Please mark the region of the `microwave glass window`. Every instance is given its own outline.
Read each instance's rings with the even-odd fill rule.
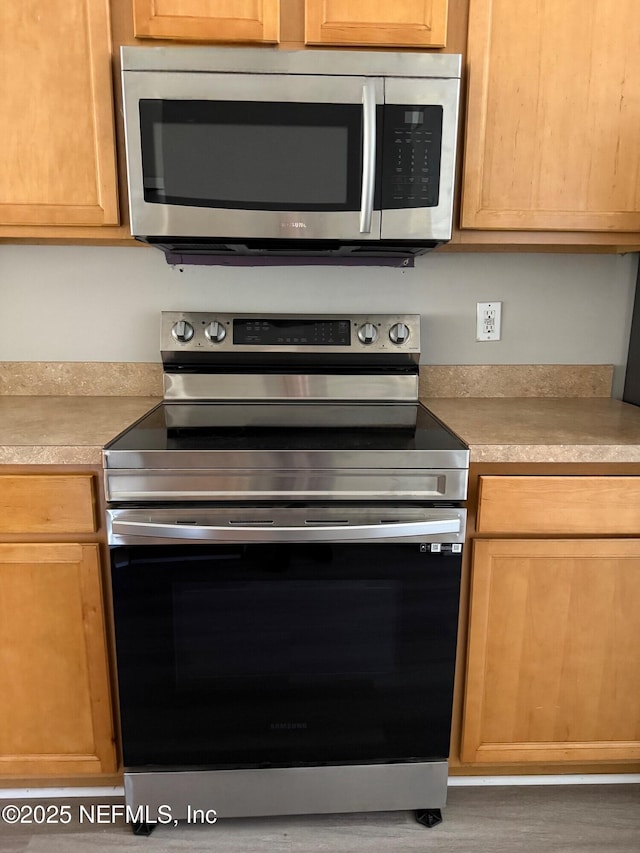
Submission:
[[[141,100],[140,107],[145,202],[236,209],[315,210],[359,210],[362,165],[361,142],[362,105],[233,103],[229,102]]]
[[[337,127],[277,127],[230,125],[217,125],[214,133],[208,126],[175,123],[155,125],[154,136],[159,142],[156,146],[156,174],[164,175],[164,191],[169,197],[184,196],[200,201],[211,199],[234,202],[297,205],[313,200],[322,204],[344,204],[346,200],[346,165],[347,129]],[[184,151],[189,151],[189,163],[185,162]],[[318,157],[318,147],[324,152],[324,157]]]

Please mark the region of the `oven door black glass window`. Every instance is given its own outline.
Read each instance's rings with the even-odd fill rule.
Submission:
[[[124,757],[126,767],[164,766],[224,769],[425,761],[448,756],[461,557],[447,550],[431,554],[430,546],[413,543],[347,544],[300,544],[212,546],[113,546],[112,575]]]

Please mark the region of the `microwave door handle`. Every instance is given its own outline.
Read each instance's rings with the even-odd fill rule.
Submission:
[[[328,541],[333,542],[393,537],[397,538],[434,535],[448,533],[459,534],[462,529],[460,517],[456,516],[432,521],[390,522],[377,524],[329,525],[306,527],[278,527],[254,525],[241,526],[189,525],[163,522],[116,520],[112,522],[112,534],[117,535],[132,535],[163,538],[201,542],[307,542]]]
[[[369,80],[363,84],[362,94],[363,116],[362,188],[360,219],[360,233],[370,233],[372,220],[374,197],[376,150],[376,96],[375,85],[373,81]]]

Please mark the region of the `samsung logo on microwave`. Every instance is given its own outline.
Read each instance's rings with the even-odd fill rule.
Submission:
[[[285,730],[302,730],[307,729],[307,722],[272,722],[269,729],[278,731]]]
[[[307,227],[306,223],[301,221],[296,221],[294,222],[281,222],[280,225],[281,228],[287,228],[306,229]]]

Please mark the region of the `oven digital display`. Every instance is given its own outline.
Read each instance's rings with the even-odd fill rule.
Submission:
[[[233,343],[239,345],[272,346],[350,346],[351,340],[350,322],[346,320],[337,320],[317,319],[309,320],[287,319],[269,320],[257,318],[233,320]]]

